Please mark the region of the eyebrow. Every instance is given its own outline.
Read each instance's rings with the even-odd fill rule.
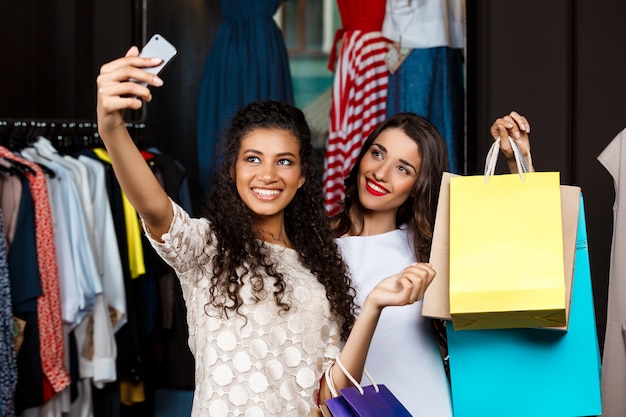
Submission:
[[[412,168],[415,173],[417,173],[417,169],[409,162],[403,159],[399,159],[399,160],[402,164],[406,165],[411,168]],[[385,153],[388,153],[387,149],[382,145],[378,143],[374,143],[373,142],[372,147],[375,146]]]
[[[250,153],[256,154],[259,155],[264,155],[264,153],[262,151],[254,149],[247,149],[242,151],[243,154]],[[294,153],[290,152],[282,152],[277,154],[276,153],[276,157],[281,157],[290,156],[295,158],[296,156]]]

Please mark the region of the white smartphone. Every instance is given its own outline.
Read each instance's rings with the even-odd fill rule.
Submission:
[[[177,49],[160,34],[154,34],[142,49],[138,56],[152,58],[161,58],[163,62],[159,66],[143,68],[146,71],[158,75],[177,53]],[[142,86],[148,84],[141,82]]]

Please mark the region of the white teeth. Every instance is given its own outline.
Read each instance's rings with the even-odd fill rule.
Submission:
[[[378,186],[370,181],[368,181],[368,185],[374,190],[380,193],[386,193],[388,192],[384,189]]]
[[[270,196],[277,195],[281,192],[279,190],[275,190],[261,189],[256,188],[252,191],[260,195],[265,196]]]

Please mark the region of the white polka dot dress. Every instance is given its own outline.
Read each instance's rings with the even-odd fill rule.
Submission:
[[[244,300],[240,315],[231,314],[229,319],[220,318],[217,313],[206,306],[215,244],[206,244],[212,231],[207,219],[193,219],[173,202],[174,219],[168,233],[162,236],[163,243],[156,242],[147,234],[154,248],[176,271],[180,280],[187,308],[187,319],[189,327],[189,344],[196,361],[195,388],[192,416],[231,417],[310,416],[310,409],[316,405],[320,377],[339,352],[339,330],[322,286],[313,274],[302,265],[296,251],[276,245],[269,245],[273,252],[272,256],[288,285],[285,298],[291,305],[289,312],[280,312],[272,296],[273,278],[266,278],[265,286],[268,296],[257,302],[251,296],[251,287],[245,283],[241,293]]]

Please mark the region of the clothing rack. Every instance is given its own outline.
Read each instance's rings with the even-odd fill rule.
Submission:
[[[103,145],[99,135],[96,122],[90,121],[64,120],[48,120],[0,119],[0,144],[10,149],[19,149],[27,146],[41,136],[50,140],[55,148],[65,152],[69,152],[90,147],[98,147]],[[146,123],[139,123],[127,122],[126,126],[131,136],[137,143],[141,141]]]

